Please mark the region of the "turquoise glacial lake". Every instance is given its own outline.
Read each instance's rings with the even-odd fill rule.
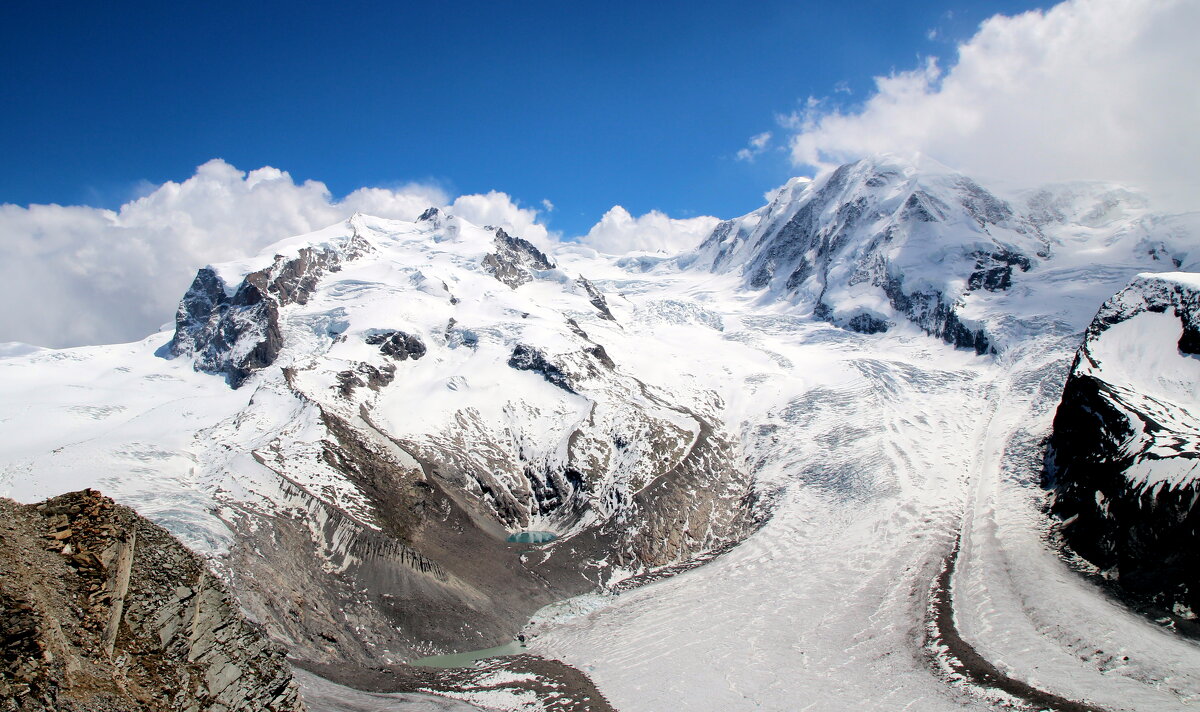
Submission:
[[[506,644],[490,648],[451,654],[431,656],[412,661],[410,665],[440,668],[451,668],[468,667],[478,660],[487,658],[518,654],[526,651],[525,646],[515,640]]]
[[[550,542],[556,539],[557,535],[551,532],[543,531],[524,531],[508,535],[507,541],[511,543],[541,544]]]

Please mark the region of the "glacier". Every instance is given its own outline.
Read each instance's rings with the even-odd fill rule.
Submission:
[[[93,486],[171,529],[233,581],[242,606],[299,658],[352,665],[398,664],[434,653],[490,647],[524,629],[532,652],[584,670],[617,709],[988,709],[1014,700],[957,672],[932,627],[936,582],[954,555],[948,595],[960,637],[1003,674],[1091,709],[1190,709],[1200,698],[1200,646],[1115,599],[1056,545],[1055,492],[1042,487],[1043,455],[1077,351],[1101,305],[1144,273],[1200,272],[1200,216],[1154,214],[1140,196],[1116,185],[1080,183],[1001,193],[932,161],[880,156],[784,186],[766,207],[718,225],[698,247],[681,254],[606,255],[571,243],[544,254],[518,237],[433,210],[411,223],[364,216],[274,245],[255,259],[204,267],[181,304],[175,329],[130,344],[47,351],[5,346],[0,360],[0,493],[24,501]],[[1195,385],[1188,372],[1154,360],[1162,324],[1125,336],[1147,355],[1127,362],[1129,384],[1150,396]],[[535,549],[503,541],[524,529],[550,531],[560,538]],[[1184,375],[1163,385],[1152,374],[1170,370]]]

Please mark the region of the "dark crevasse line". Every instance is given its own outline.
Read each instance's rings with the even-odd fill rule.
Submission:
[[[951,583],[961,545],[961,535],[947,557],[933,587],[929,608],[931,637],[926,650],[944,653],[951,669],[971,685],[1001,691],[1020,699],[1038,710],[1053,710],[1057,712],[1108,712],[1105,708],[1060,697],[1008,676],[995,667],[962,638],[955,625]]]

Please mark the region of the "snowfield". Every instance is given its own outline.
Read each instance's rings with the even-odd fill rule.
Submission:
[[[958,543],[950,594],[957,631],[1002,673],[1049,693],[1105,710],[1190,710],[1200,705],[1200,645],[1130,611],[1080,574],[1053,546],[1041,479],[1042,447],[1081,335],[1101,304],[1141,272],[1200,268],[1198,219],[1150,216],[1136,197],[1110,186],[1062,186],[1001,200],[940,166],[907,165],[889,157],[852,166],[838,178],[789,184],[768,207],[721,225],[695,254],[609,256],[568,244],[515,288],[481,267],[495,236],[454,217],[405,224],[365,217],[275,246],[259,259],[211,267],[231,298],[238,281],[308,247],[363,252],[324,274],[306,301],[279,307],[283,346],[276,360],[233,390],[222,375],[197,372],[189,355],[169,359],[167,332],[134,344],[59,350],[0,344],[0,493],[26,502],[91,485],[134,507],[217,560],[228,548],[230,506],[309,521],[315,537],[326,522],[297,502],[296,487],[369,530],[382,520],[363,490],[323,462],[319,443],[329,436],[318,405],[377,436],[398,466],[419,469],[413,455],[434,453],[480,475],[461,486],[490,507],[489,532],[547,529],[569,538],[607,520],[685,460],[710,429],[725,438],[771,518],[749,538],[702,567],[615,595],[592,594],[546,607],[529,624],[532,652],[576,666],[621,710],[991,710],[1013,701],[947,673],[930,632],[931,588]],[[1179,323],[1149,312],[1114,327],[1095,355],[1130,388],[1157,398],[1195,401],[1199,361],[1151,345],[1180,337]],[[356,372],[365,380],[390,364],[368,338],[387,329],[418,336],[428,353],[394,364],[394,378],[333,396]],[[580,461],[594,463],[595,487],[563,490],[588,507],[554,509],[534,471],[560,472]],[[532,344],[562,369],[515,367],[515,344]],[[613,585],[634,572],[614,556],[597,576]],[[716,527],[686,536],[719,543]]]

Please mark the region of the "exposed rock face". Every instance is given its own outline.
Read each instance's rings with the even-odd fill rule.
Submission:
[[[588,295],[592,304],[602,318],[612,321],[617,321],[611,312],[603,294],[596,288],[594,284],[585,278],[581,276],[576,281],[585,291]]]
[[[368,344],[380,346],[380,351],[384,354],[400,361],[407,360],[410,356],[415,360],[419,359],[426,354],[426,347],[418,336],[405,333],[401,331],[382,331],[367,335],[365,340]]]
[[[322,274],[340,269],[341,262],[359,257],[370,248],[355,235],[338,247],[303,247],[293,256],[276,255],[272,266],[248,273],[230,295],[230,288],[212,267],[201,268],[182,301],[176,314],[176,332],[170,348],[172,355],[192,357],[198,370],[225,375],[231,386],[237,388],[255,371],[272,364],[283,346],[279,309],[290,304],[305,304]]]
[[[181,303],[176,318],[177,329],[171,348],[173,355],[194,356],[196,369],[225,375],[230,384],[236,388],[255,370],[271,364],[282,347],[282,340],[278,320],[278,303],[265,295],[257,282],[246,281],[229,297],[223,282],[211,268],[202,268]]]
[[[1087,331],[1072,368],[1054,422],[1046,464],[1047,483],[1055,492],[1053,511],[1062,517],[1065,540],[1126,591],[1162,604],[1179,606],[1178,612],[1200,611],[1200,434],[1200,392],[1200,361],[1195,358],[1200,330],[1200,275],[1183,273],[1141,276],[1103,305]]]
[[[1022,272],[1028,272],[1032,265],[1030,258],[1024,255],[1002,249],[994,252],[980,252],[975,254],[976,259],[975,268],[968,280],[968,289],[973,291],[979,289],[983,289],[995,292],[1009,289],[1012,285],[1013,267],[1019,267]]]
[[[304,709],[283,652],[270,644],[261,628],[244,619],[221,582],[210,573],[203,562],[158,526],[91,490],[64,495],[34,507],[0,499],[0,617],[4,620],[0,666],[0,710],[110,711],[291,711]]]
[[[484,268],[498,280],[514,289],[533,280],[532,270],[546,270],[553,269],[554,265],[546,255],[529,242],[523,238],[510,236],[501,228],[495,228],[495,243],[496,251],[485,256],[483,263]]]
[[[568,376],[561,367],[551,362],[541,351],[524,344],[517,344],[508,361],[508,365],[514,369],[538,373],[548,382],[570,393],[576,392]]]

